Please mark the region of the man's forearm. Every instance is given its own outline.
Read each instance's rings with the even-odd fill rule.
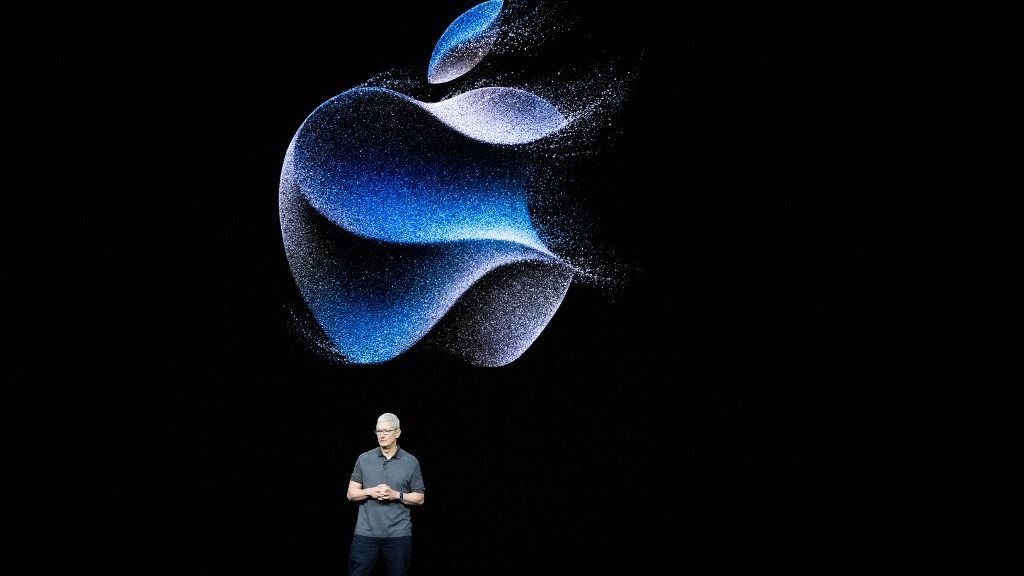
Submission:
[[[347,493],[347,497],[348,501],[355,502],[359,502],[367,500],[370,496],[371,489],[349,489]]]
[[[414,506],[418,506],[423,505],[426,496],[422,493],[414,492],[407,492],[402,494],[400,498],[403,503],[407,505]]]

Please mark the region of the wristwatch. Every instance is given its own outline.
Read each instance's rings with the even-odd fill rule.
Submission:
[[[404,501],[404,493],[400,492],[400,496],[399,497],[400,501]]]

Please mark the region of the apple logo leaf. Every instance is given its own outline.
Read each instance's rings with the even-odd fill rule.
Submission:
[[[504,2],[500,0],[491,0],[477,5],[460,15],[445,31],[437,43],[429,61],[427,77],[429,83],[436,84],[447,82],[460,77],[477,65],[490,51],[496,38],[498,29],[496,25]]]

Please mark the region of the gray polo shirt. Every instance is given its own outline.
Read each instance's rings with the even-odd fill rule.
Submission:
[[[361,454],[357,459],[351,477],[352,481],[360,483],[363,488],[370,488],[383,483],[402,493],[416,492],[423,493],[425,489],[418,460],[411,454],[398,447],[394,456],[389,460],[384,457],[382,450],[378,447]],[[355,531],[357,535],[376,537],[389,537],[412,536],[411,512],[408,507],[399,500],[381,502],[371,498],[360,503]]]

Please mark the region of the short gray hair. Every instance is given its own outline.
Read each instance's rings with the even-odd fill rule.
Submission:
[[[391,413],[383,413],[377,420],[378,424],[382,422],[391,424],[396,429],[400,428],[400,423],[399,419],[395,414]]]

